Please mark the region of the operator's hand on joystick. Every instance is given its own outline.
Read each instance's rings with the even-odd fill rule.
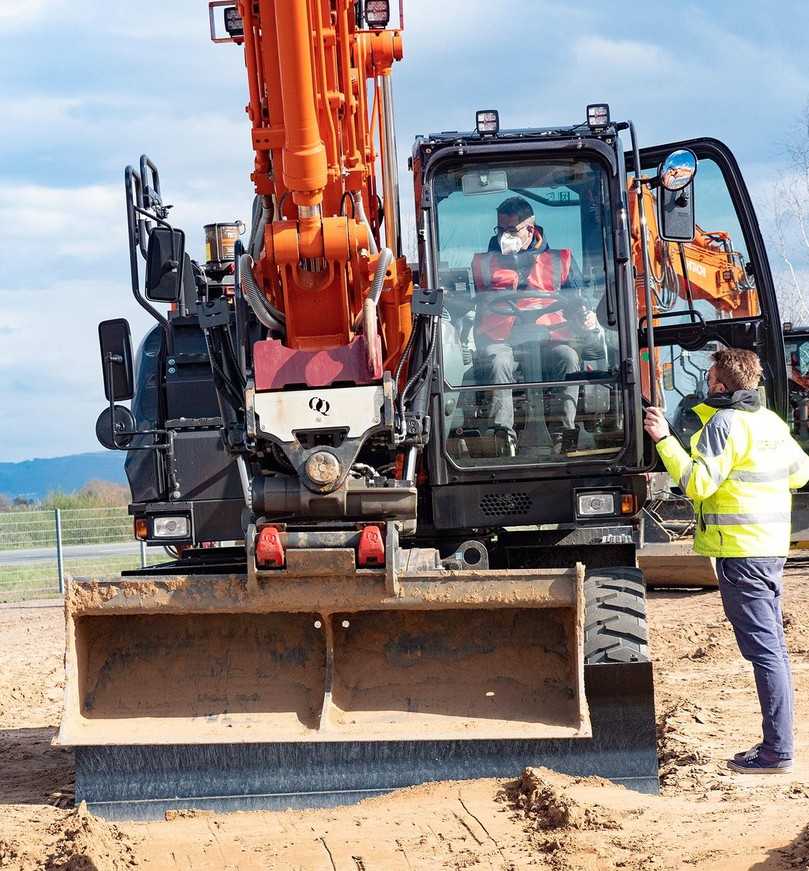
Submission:
[[[576,296],[567,303],[564,308],[565,317],[569,324],[581,332],[589,332],[598,329],[599,325],[596,313],[590,309],[582,297]]]
[[[652,439],[656,443],[670,435],[670,430],[669,425],[661,408],[651,406],[645,409],[644,428],[647,433]]]

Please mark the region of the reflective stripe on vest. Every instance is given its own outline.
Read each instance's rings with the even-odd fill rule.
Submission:
[[[765,524],[778,524],[791,523],[791,514],[787,512],[762,512],[764,513],[726,514],[702,514],[705,525],[724,526],[743,526]]]

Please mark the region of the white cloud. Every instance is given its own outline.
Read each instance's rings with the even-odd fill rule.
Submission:
[[[622,39],[613,39],[596,35],[587,35],[576,38],[573,48],[573,58],[576,64],[585,64],[593,68],[602,70],[603,80],[609,81],[616,72],[629,72],[636,77],[640,69],[644,71],[644,75],[659,76],[671,70],[673,63],[673,59],[669,52],[650,41],[637,41]]]
[[[40,20],[46,15],[56,11],[64,6],[64,0],[0,0],[0,25],[4,28],[26,27]]]
[[[5,251],[28,249],[38,260],[69,257],[83,259],[115,254],[125,243],[125,236],[121,224],[123,191],[110,185],[95,185],[76,188],[59,188],[25,184],[0,186],[0,220],[8,246]]]
[[[108,278],[87,279],[76,281],[59,281],[46,285],[33,284],[12,290],[0,288],[0,379],[3,383],[2,458],[13,460],[34,456],[53,456],[71,452],[99,449],[94,437],[95,418],[104,406],[97,328],[99,320],[123,315],[131,319],[134,343],[152,323],[137,306],[125,281]]]

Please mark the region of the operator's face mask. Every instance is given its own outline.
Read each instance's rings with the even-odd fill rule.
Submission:
[[[507,255],[515,254],[522,250],[526,249],[529,245],[533,236],[534,223],[532,218],[529,218],[519,224],[506,227],[498,225],[497,230],[499,243],[502,254]]]
[[[501,253],[505,255],[517,254],[523,247],[523,241],[519,234],[506,233],[502,233],[499,240]]]

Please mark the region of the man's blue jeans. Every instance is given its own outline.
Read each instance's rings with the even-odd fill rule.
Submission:
[[[748,558],[717,558],[720,592],[725,613],[734,630],[739,649],[743,657],[752,663],[763,719],[763,749],[768,757],[784,760],[793,758],[793,695],[790,665],[783,628],[781,605],[782,578],[785,559],[776,557],[752,557]]]

